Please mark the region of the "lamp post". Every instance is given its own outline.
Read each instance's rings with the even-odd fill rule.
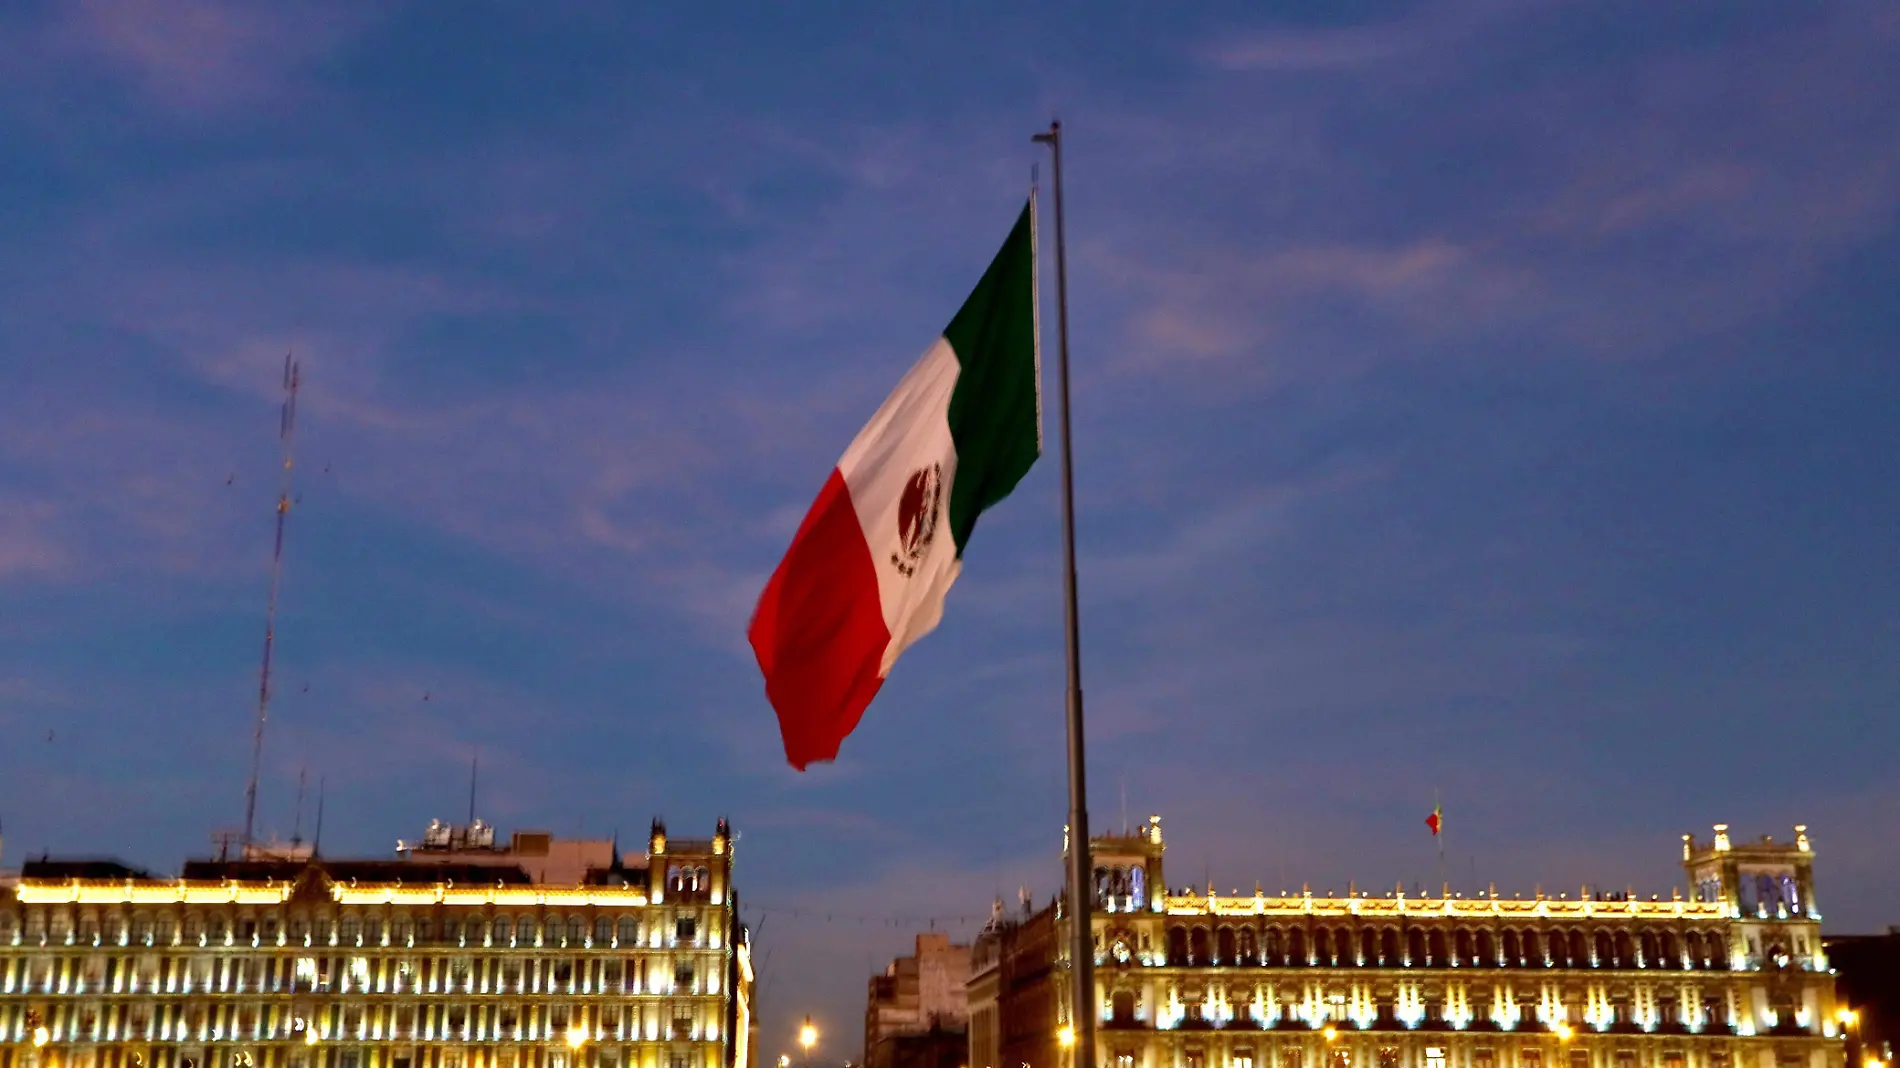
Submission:
[[[809,1063],[811,1052],[819,1039],[819,1032],[808,1015],[799,1030],[797,1037],[807,1063]]]

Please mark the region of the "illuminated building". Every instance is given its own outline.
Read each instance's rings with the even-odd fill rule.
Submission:
[[[1843,1039],[1812,887],[1810,841],[1801,827],[1793,843],[1732,843],[1724,825],[1708,843],[1684,837],[1683,860],[1692,891],[1663,900],[1632,895],[1423,897],[1392,893],[1220,895],[1166,888],[1159,816],[1132,835],[1094,838],[1098,1055],[1102,1068],[1843,1068]],[[1048,1032],[1066,1025],[1063,918],[1055,918],[1045,1016],[1014,1022],[987,989],[991,933],[978,940],[972,986],[972,1068],[1064,1068],[1062,1054],[1015,1058],[979,1034]]]
[[[0,893],[0,1068],[747,1068],[753,969],[731,882],[732,835],[722,819],[711,839],[670,839],[656,820],[645,856],[620,856],[611,842],[569,842],[529,831],[496,848],[490,827],[433,827],[420,845],[400,845],[397,860],[338,860],[298,851],[246,850],[242,860],[190,861],[179,878],[157,877],[110,862],[30,861]]]
[[[1824,939],[1830,965],[1836,974],[1840,999],[1847,1007],[1838,1015],[1845,1037],[1848,1068],[1890,1068],[1900,1050],[1900,926],[1893,926],[1880,935],[1830,935]]]

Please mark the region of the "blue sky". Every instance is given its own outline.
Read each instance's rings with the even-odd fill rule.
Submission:
[[[754,598],[831,463],[960,302],[1014,217],[1036,154],[1027,138],[1058,112],[1067,127],[1080,559],[1095,821],[1163,812],[1173,881],[1322,888],[1432,881],[1436,857],[1421,820],[1443,791],[1450,870],[1462,887],[1675,886],[1678,834],[1724,820],[1746,837],[1811,825],[1829,926],[1860,931],[1897,921],[1900,592],[1900,231],[1900,15],[1892,6],[1468,2],[1443,4],[846,6],[818,14],[736,6],[689,16],[613,5],[279,5],[91,0],[0,9],[0,800],[8,862],[31,852],[111,853],[167,869],[241,817],[271,532],[278,362],[294,348],[306,375],[261,823],[288,832],[298,769],[327,783],[326,845],[373,854],[464,807],[469,754],[481,750],[483,814],[507,828],[638,835],[656,812],[681,833],[730,815],[766,966],[767,1047],[811,1011],[854,1053],[865,977],[905,943],[912,917],[981,915],[994,895],[1054,891],[1064,795],[1056,467],[1046,459],[977,533],[941,630],[908,653],[837,765],[789,771],[743,633]]]

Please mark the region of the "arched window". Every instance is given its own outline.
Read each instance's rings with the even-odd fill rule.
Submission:
[[[1446,966],[1447,960],[1446,940],[1442,930],[1433,929],[1428,936],[1428,965],[1434,967]]]
[[[1548,937],[1549,957],[1551,964],[1556,967],[1569,967],[1571,962],[1568,947],[1568,943],[1563,931],[1551,931]]]
[[[1455,934],[1456,960],[1460,963],[1469,965],[1476,963],[1470,931],[1460,928]]]
[[[1414,967],[1422,967],[1426,965],[1427,959],[1426,943],[1423,931],[1418,928],[1413,928],[1408,932],[1407,943],[1407,965]]]
[[[1371,928],[1366,928],[1361,931],[1360,944],[1360,963],[1367,966],[1375,966],[1379,963],[1378,942],[1377,933]]]
[[[1337,964],[1341,966],[1349,966],[1354,964],[1357,959],[1354,952],[1354,941],[1350,928],[1341,927],[1335,930],[1334,937],[1335,956]]]
[[[1189,939],[1189,963],[1196,966],[1207,965],[1209,958],[1208,931],[1205,927],[1197,926],[1192,929]]]
[[[1253,926],[1243,926],[1240,930],[1239,934],[1238,955],[1240,964],[1255,964],[1259,962],[1259,953],[1256,935]]]
[[[1322,927],[1315,932],[1314,939],[1315,958],[1317,963],[1323,966],[1329,966],[1334,964],[1331,938],[1328,929]]]
[[[631,946],[637,942],[637,924],[635,918],[631,916],[623,916],[618,922],[618,946]]]
[[[1598,932],[1594,939],[1594,966],[1601,967],[1614,967],[1615,961],[1611,941],[1608,935],[1603,932]]]
[[[583,943],[585,936],[585,925],[583,920],[578,917],[573,917],[568,920],[566,931],[566,940],[564,944],[571,946],[577,946]]]
[[[1274,966],[1285,965],[1284,947],[1280,930],[1275,927],[1268,930],[1266,938],[1266,964]]]
[[[1702,937],[1698,932],[1693,931],[1686,933],[1685,940],[1687,955],[1692,966],[1707,966],[1707,960]]]
[[[1669,932],[1664,932],[1659,938],[1659,953],[1655,966],[1675,969],[1680,967],[1680,956],[1678,952],[1674,935]]]
[[[1311,963],[1307,954],[1305,934],[1302,929],[1294,928],[1288,932],[1288,944],[1287,955],[1289,965],[1302,966]]]
[[[512,922],[508,917],[500,916],[493,920],[491,931],[491,945],[498,947],[504,947],[510,944],[512,931]]]
[[[1477,937],[1477,958],[1473,963],[1480,966],[1493,967],[1497,965],[1498,958],[1492,933],[1488,930],[1481,930]]]
[[[610,945],[613,937],[613,927],[612,922],[606,915],[596,918],[593,942],[594,946],[605,946]]]
[[[347,913],[340,922],[339,929],[339,937],[342,944],[346,946],[356,946],[361,944],[361,928],[359,916]]]
[[[1715,969],[1726,970],[1729,965],[1729,949],[1725,938],[1721,933],[1711,932],[1706,935],[1706,943],[1710,960],[1710,966]]]
[[[533,918],[525,916],[518,921],[516,932],[516,945],[525,947],[536,945],[537,926]]]
[[[1782,875],[1780,879],[1781,899],[1785,904],[1790,915],[1799,915],[1801,907],[1801,900],[1798,885],[1793,877],[1789,875]]]
[[[1167,935],[1167,958],[1170,966],[1184,966],[1189,962],[1188,945],[1188,937],[1185,928],[1177,925],[1169,927]]]
[[[1538,967],[1546,964],[1538,933],[1534,930],[1527,930],[1522,933],[1522,955],[1527,966]]]
[[[1216,957],[1213,963],[1227,965],[1233,965],[1236,961],[1236,953],[1235,936],[1233,928],[1228,926],[1222,926],[1217,933],[1216,942]]]
[[[1614,962],[1616,967],[1620,969],[1627,969],[1634,966],[1634,952],[1629,934],[1625,931],[1618,931],[1614,938]]]
[[[1389,967],[1396,966],[1400,963],[1399,941],[1397,929],[1387,928],[1382,935],[1382,964]]]
[[[1585,937],[1582,932],[1573,930],[1569,936],[1569,956],[1574,967],[1584,967],[1589,960]]]
[[[1145,890],[1145,870],[1139,867],[1130,870],[1130,880],[1132,903],[1133,910],[1140,911],[1146,907]]]
[[[1519,941],[1515,931],[1506,929],[1503,936],[1504,967],[1514,967],[1523,963],[1521,956]]]
[[[1111,1018],[1114,1023],[1125,1025],[1135,1023],[1135,995],[1133,991],[1127,990],[1117,990],[1111,996]]]

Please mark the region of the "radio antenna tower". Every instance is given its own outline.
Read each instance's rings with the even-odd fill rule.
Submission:
[[[270,676],[274,636],[274,622],[281,581],[285,526],[292,500],[291,493],[294,462],[294,436],[297,392],[300,384],[300,367],[288,352],[284,360],[283,387],[285,394],[280,419],[280,439],[282,451],[282,468],[280,476],[280,492],[276,510],[276,527],[266,615],[266,625],[261,662],[258,704],[254,728],[253,753],[246,795],[246,809],[242,843],[247,850],[252,845],[262,747],[271,691]]]

